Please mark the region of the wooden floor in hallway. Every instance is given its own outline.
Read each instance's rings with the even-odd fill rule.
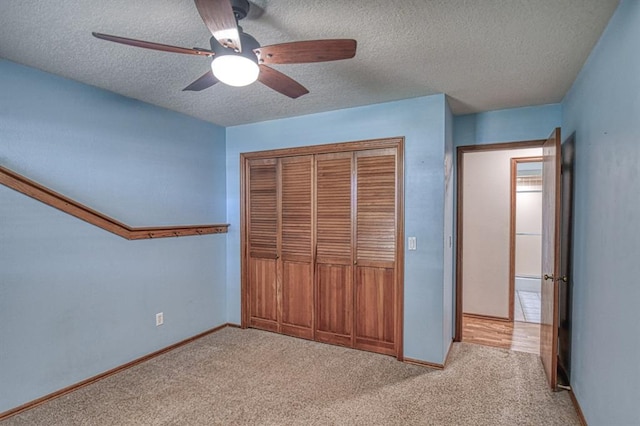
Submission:
[[[463,315],[463,320],[462,341],[464,342],[509,349],[517,351],[539,354],[540,336],[540,325],[538,324],[515,321],[513,322],[474,317],[473,316]]]

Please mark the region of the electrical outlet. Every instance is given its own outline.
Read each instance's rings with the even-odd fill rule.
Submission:
[[[163,316],[163,312],[160,312],[156,314],[156,326],[164,325],[163,324],[164,321]]]
[[[409,237],[408,240],[408,250],[416,250],[417,248],[417,238],[415,237]]]

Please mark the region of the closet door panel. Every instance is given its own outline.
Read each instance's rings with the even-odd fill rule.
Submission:
[[[316,281],[317,285],[316,340],[351,346],[353,325],[352,242],[352,153],[321,154],[316,156],[316,225],[317,229],[316,244]]]
[[[394,329],[395,325],[394,310],[394,288],[393,269],[387,268],[361,267],[356,267],[356,297],[357,303],[356,310],[357,314],[356,329],[356,346],[362,349],[373,350],[384,353],[394,354]]]
[[[282,287],[282,332],[288,334],[309,339],[313,338],[313,330],[312,326],[313,314],[313,271],[312,267],[309,263],[283,262]]]
[[[355,347],[390,354],[395,353],[396,287],[395,279],[396,231],[396,151],[392,149],[364,151],[355,153],[356,169],[356,238],[355,311]]]
[[[280,251],[281,303],[281,331],[286,334],[313,339],[314,298],[313,292],[313,156],[285,157],[280,160],[281,191],[281,246]]]
[[[352,335],[353,289],[350,265],[318,264],[317,269],[318,280],[317,321],[316,339],[325,342],[351,346]]]
[[[255,327],[272,331],[276,331],[278,327],[277,320],[277,298],[276,275],[276,263],[275,259],[266,259],[254,258],[250,260],[250,286],[249,290],[252,295],[250,305],[251,312],[250,325]]]
[[[270,330],[277,330],[278,326],[277,303],[277,247],[278,222],[277,199],[277,160],[273,159],[253,160],[249,162],[248,184],[249,188],[248,219],[249,287],[249,326]]]

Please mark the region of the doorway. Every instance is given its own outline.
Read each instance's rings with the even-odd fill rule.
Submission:
[[[513,321],[540,324],[541,316],[541,275],[542,203],[542,157],[537,157],[511,158],[511,222],[510,243],[512,248],[510,261],[512,269],[514,287],[513,298],[514,312]]]
[[[514,321],[521,312],[516,301],[516,272],[519,276],[518,290],[535,292],[535,288],[526,287],[540,275],[524,262],[525,257],[517,258],[516,247],[520,241],[523,253],[535,251],[535,234],[541,231],[522,231],[519,239],[515,232],[516,221],[515,214],[516,197],[512,193],[516,191],[517,180],[512,178],[512,167],[517,179],[517,164],[511,161],[515,158],[523,158],[522,163],[540,161],[542,140],[477,146],[458,147],[457,216],[456,313],[456,341],[466,341],[534,353],[539,353],[539,338],[540,328],[538,324]],[[523,165],[523,176],[527,167]]]

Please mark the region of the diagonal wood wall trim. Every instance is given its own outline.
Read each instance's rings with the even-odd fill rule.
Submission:
[[[10,188],[89,223],[129,240],[187,236],[223,233],[227,233],[229,224],[183,225],[173,226],[133,228],[62,195],[7,168],[0,166],[0,183]]]

